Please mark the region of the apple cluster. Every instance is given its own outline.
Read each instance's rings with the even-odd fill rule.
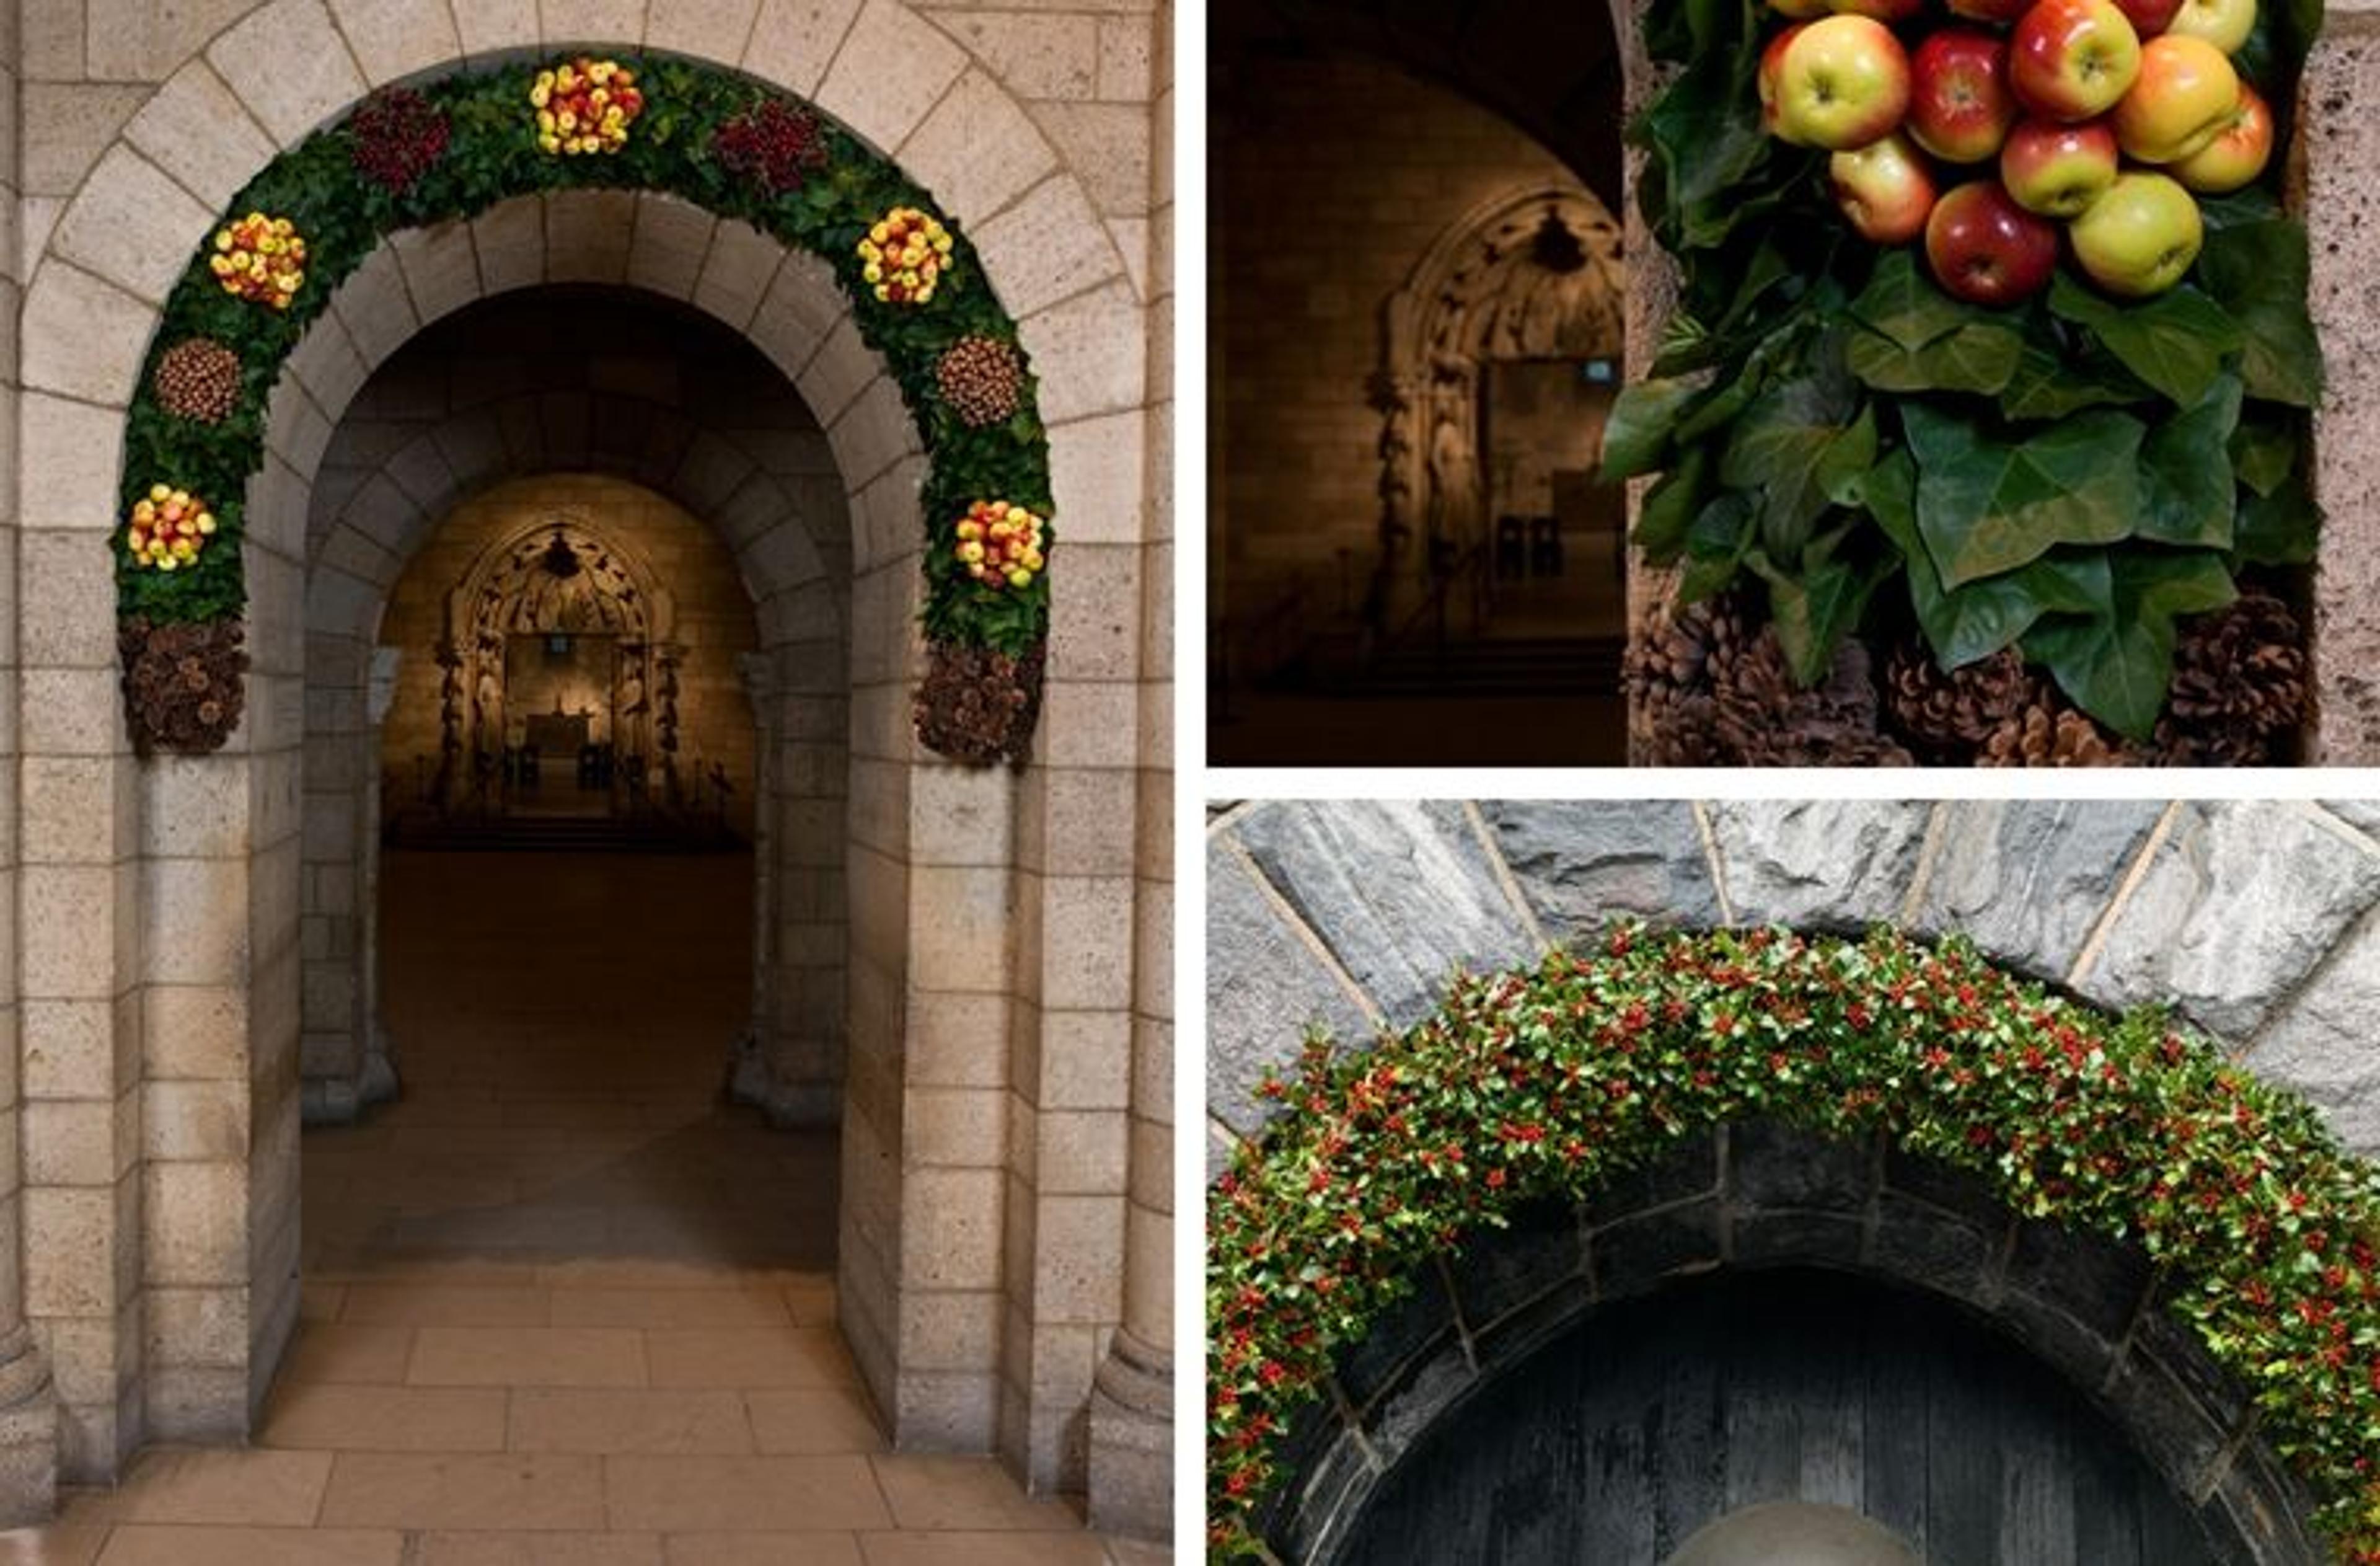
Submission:
[[[976,502],[956,526],[955,556],[965,565],[970,577],[986,587],[1022,589],[1030,586],[1046,564],[1043,552],[1044,520],[1025,507],[1000,501]]]
[[[226,293],[286,311],[304,283],[308,247],[288,218],[273,218],[261,212],[251,212],[215,233],[210,268]]]
[[[633,71],[611,60],[597,61],[583,57],[538,73],[528,97],[537,114],[539,146],[548,154],[564,155],[617,152],[626,144],[629,127],[642,111],[644,100]]]
[[[128,528],[128,545],[134,564],[169,573],[191,565],[219,524],[205,504],[188,491],[159,483],[133,506]]]
[[[1947,293],[1982,305],[2008,305],[2047,287],[2059,256],[2059,223],[2075,264],[2105,293],[2145,298],[2174,286],[2195,262],[2204,234],[2196,197],[2237,191],[2262,175],[2274,151],[2272,110],[2232,63],[2256,22],[2256,0],[1946,0],[1952,18],[1908,43],[1931,0],[1768,0],[1789,21],[1766,47],[1757,75],[1765,127],[1785,142],[1829,150],[1829,180],[1838,207],[1859,235],[1880,245],[1923,241],[1930,271]]]
[[[950,261],[954,242],[947,228],[930,215],[912,207],[896,207],[871,228],[856,248],[863,265],[863,278],[880,302],[924,305],[931,300]]]

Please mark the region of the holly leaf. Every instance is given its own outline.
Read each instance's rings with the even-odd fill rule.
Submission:
[[[2240,419],[2243,393],[2238,375],[2222,375],[2198,406],[2177,417],[2162,420],[2150,430],[2143,444],[2141,473],[2144,503],[2136,535],[2164,543],[2225,550],[2231,548],[2236,487],[2228,443]]]
[[[1915,467],[1906,452],[1899,452],[1870,472],[1861,488],[1867,509],[1902,554],[1912,608],[1940,667],[1952,670],[1987,657],[2016,642],[2039,618],[2053,613],[2090,613],[2111,600],[2110,576],[2105,551],[2061,550],[2010,573],[1945,590],[1915,525]]]
[[[2324,382],[2321,345],[2306,310],[2310,269],[2305,230],[2294,221],[2277,218],[2210,229],[2196,267],[2200,279],[2245,333],[2241,368],[2249,396],[2310,409],[2320,401]]]
[[[2024,338],[2009,327],[1988,324],[1967,324],[1915,348],[1907,347],[1885,334],[1864,328],[1855,329],[1847,346],[1847,361],[1853,374],[1871,387],[1891,393],[1942,391],[1998,395],[2015,376],[2024,350]]]
[[[1916,505],[1917,530],[1946,589],[2018,568],[2060,544],[2107,544],[2130,536],[2140,514],[2139,453],[2145,429],[2137,418],[2105,410],[2079,414],[2023,442],[2012,442],[1967,419],[1912,402],[1901,408],[1903,427],[1919,469]]]
[[[2212,297],[2185,285],[2150,299],[2115,303],[2090,291],[2060,272],[2054,280],[2048,302],[2051,312],[2091,332],[2111,354],[2140,379],[2184,408],[2195,407],[2206,394],[2227,356],[2242,346],[2242,325]]]

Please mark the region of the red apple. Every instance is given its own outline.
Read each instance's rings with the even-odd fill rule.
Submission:
[[[1948,9],[1957,16],[1999,26],[2013,24],[2033,5],[2033,0],[1947,0]]]
[[[1889,30],[1873,18],[1837,14],[1806,25],[1783,51],[1777,72],[1776,93],[1779,135],[1797,143],[1836,150],[1861,147],[1880,138],[1899,126],[1908,106],[1912,82],[1908,55]]]
[[[1925,0],[1828,0],[1828,8],[1837,14],[1864,16],[1890,24],[1905,21],[1918,15],[1924,9]]]
[[[2069,226],[2076,261],[2094,282],[2108,293],[2128,297],[2143,297],[2164,292],[2180,281],[2198,256],[2204,238],[2203,217],[2192,196],[2175,180],[2161,173],[2137,171],[2121,174],[2112,188]]]
[[[1877,245],[1897,245],[1910,242],[1923,233],[1936,199],[1935,182],[1926,163],[1905,136],[1896,131],[1864,148],[1835,152],[1829,159],[1829,175],[1836,201],[1856,233]]]
[[[2270,107],[2251,85],[2241,82],[2240,101],[2228,123],[2202,151],[2168,165],[2167,172],[2188,189],[2204,194],[2224,194],[2242,188],[2261,176],[2272,156],[2275,128]]]
[[[2027,210],[2049,217],[2072,218],[2084,211],[2115,182],[2119,169],[2119,145],[2113,130],[2104,119],[2070,126],[2029,118],[2011,130],[1998,161],[2002,181],[2013,200]]]
[[[2257,0],[2185,0],[2168,25],[2169,33],[2199,37],[2213,43],[2228,55],[2236,54],[2252,33],[2257,16]]]
[[[2112,122],[2123,153],[2138,162],[2161,164],[2180,161],[2204,149],[2232,119],[2239,104],[2240,79],[2228,58],[2215,44],[2195,36],[2166,34],[2143,45],[2139,78],[2113,110]]]
[[[1779,124],[1777,89],[1784,53],[1793,39],[1803,31],[1807,24],[1798,22],[1785,28],[1776,34],[1764,50],[1758,68],[1757,82],[1764,127],[1768,133],[1788,140]]]
[[[2018,206],[1996,179],[1981,179],[1955,188],[1936,203],[1925,231],[1929,268],[1946,291],[1960,298],[1991,307],[2013,304],[2047,287],[2058,255],[2057,225]]]
[[[1904,128],[1924,150],[1947,163],[1981,163],[1998,154],[2021,112],[2008,83],[2008,49],[2002,41],[1980,30],[1949,27],[1927,36],[1911,57],[1912,92]]]
[[[2137,35],[2144,41],[2166,31],[2181,7],[2182,0],[2113,0],[2131,22]]]
[[[2141,43],[2129,20],[2111,0],[2038,0],[2019,20],[2011,39],[2010,79],[2018,98],[2040,117],[2070,123],[2089,119],[2113,107],[2132,85],[2141,68]]]

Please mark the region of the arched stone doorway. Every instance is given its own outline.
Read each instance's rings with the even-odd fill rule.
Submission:
[[[2303,1090],[2354,1150],[2374,1145],[2352,1088],[2376,1070],[2351,1023],[2380,880],[2362,807],[1702,804],[1682,800],[1632,804],[1253,805],[1224,810],[1210,826],[1211,1168],[1245,1147],[1247,1171],[1291,1167],[1268,1156],[1268,1122],[1285,1099],[1318,1113],[1297,1021],[1384,1050],[1345,1055],[1330,1080],[1395,1084],[1372,1111],[1348,1098],[1345,1124],[1437,1092],[1463,1103],[1463,1076],[1407,1074],[1402,1050],[1473,1041],[1482,1062],[1505,1059],[1489,1033],[1431,1021],[1449,969],[1497,972],[1584,941],[1625,911],[1693,925],[1781,922],[1829,929],[1887,922],[1973,939],[1987,953],[2111,1006],[2161,999],[2222,1038],[2252,1038],[2246,1070]],[[1438,1239],[1439,1260],[1408,1278],[1415,1291],[1342,1344],[1318,1413],[1291,1424],[1277,1507],[1256,1524],[1282,1559],[1323,1559],[1303,1521],[1358,1513],[1361,1495],[1504,1354],[1548,1341],[1589,1305],[1725,1269],[1807,1265],[1893,1279],[1948,1297],[1987,1319],[2105,1414],[2190,1510],[2217,1559],[2304,1561],[2314,1505],[2350,1524],[2355,1459],[2318,1460],[2329,1493],[2305,1498],[2251,1408],[2246,1382],[2202,1363],[2237,1344],[2187,1324],[2187,1281],[2119,1244],[2090,1243],[1868,1142],[1815,1147],[1738,1122],[1574,1206],[1513,1217],[1509,1235],[1440,1211],[1432,1178],[1381,1165],[1347,1223]],[[1486,1211],[1505,1182],[1500,1137],[1521,1146],[1568,1079],[1530,1087],[1534,1047],[1513,1045],[1510,1074],[1479,1102],[1512,1108],[1500,1129],[1490,1114],[1442,1185]],[[1488,980],[1459,985],[1518,1034],[1558,1036],[1573,1014]],[[1236,1418],[1219,1405],[1212,1460],[1225,1475],[1241,1470]],[[2297,1127],[2307,1111],[2243,1074],[2234,1086],[2280,1118]],[[1546,1126],[1548,1168],[1603,1156]],[[1305,1253],[1283,1228],[1266,1265],[1299,1279]],[[1726,978],[1713,968],[1712,1038],[1733,1033]],[[1236,1224],[1243,1184],[1220,1184],[1209,1223]],[[2358,1169],[2316,1132],[2308,1167]],[[1436,1111],[1415,1108],[1418,1147],[1439,1157]],[[1636,1088],[1586,1065],[1590,1099]],[[1293,1343],[1298,1315],[1262,1351],[1302,1366]],[[1336,1155],[1318,1155],[1296,1183],[1340,1179]],[[1742,1057],[1785,1080],[1788,1025],[1774,1054]],[[1251,1296],[1228,1288],[1209,1307],[1245,1320]],[[1353,1131],[1337,1147],[1358,1166],[1369,1143]],[[2329,1362],[2310,1354],[2295,1362],[2318,1384]]]
[[[91,637],[28,637],[22,687],[44,691],[25,750],[71,762],[78,792],[105,807],[63,835],[29,824],[24,898],[55,917],[22,947],[28,1060],[48,1060],[67,1035],[115,1041],[55,1093],[101,1122],[196,1091],[229,1100],[246,1131],[107,1171],[39,1172],[21,1207],[31,1232],[86,1236],[74,1262],[32,1269],[26,1301],[57,1386],[28,1404],[27,1461],[50,1445],[70,1475],[103,1477],[141,1440],[237,1428],[295,1310],[285,1244],[297,1120],[302,717],[307,617],[370,601],[370,582],[343,569],[307,581],[306,525],[325,445],[362,381],[427,322],[482,295],[555,279],[638,284],[693,302],[750,336],[820,411],[857,528],[832,698],[852,736],[848,790],[868,812],[823,809],[856,932],[846,998],[844,1319],[886,1417],[905,1443],[998,1450],[1036,1487],[1078,1486],[1104,1451],[1112,1506],[1136,1485],[1148,1527],[1162,1518],[1161,1418],[1127,1369],[1087,1420],[1102,1345],[1165,1341],[1161,1180],[1129,1190],[1133,1155],[1062,1171],[1041,1147],[1095,1123],[1163,1168],[1160,1079],[1131,1065],[1160,1030],[1162,935],[1162,852],[1141,798],[1165,762],[1140,739],[1163,600],[1140,566],[1151,530],[1150,305],[1167,285],[1148,267],[1152,164],[1092,155],[1115,124],[1043,134],[998,66],[901,4],[840,7],[812,27],[735,28],[713,7],[612,7],[596,18],[468,15],[277,1],[250,11],[208,49],[152,40],[160,91],[60,202],[28,297],[22,512],[56,625],[103,608],[93,535],[123,453],[122,419],[164,292],[220,205],[274,154],[382,82],[586,40],[681,51],[811,96],[979,223],[984,265],[1041,373],[1060,508],[1083,518],[1078,558],[1107,588],[1060,613],[1038,762],[1018,775],[965,773],[925,761],[909,733],[920,441],[825,279],[703,214],[625,191],[552,193],[394,241],[357,273],[279,383],[248,516],[253,699],[240,742],[225,757],[136,762],[126,747]],[[1144,103],[1161,71],[1162,19],[1123,27],[1115,68],[1121,101]],[[750,540],[783,582],[819,565],[788,538]],[[1004,1125],[1029,1118],[1002,1137],[950,1140],[961,1123]],[[966,958],[994,928],[1004,957],[986,968]],[[168,941],[203,906],[205,941]],[[1110,187],[1089,193],[1075,167],[1097,164]],[[1099,811],[1097,847],[1074,831]],[[1022,1083],[1005,1062],[1041,1062]]]

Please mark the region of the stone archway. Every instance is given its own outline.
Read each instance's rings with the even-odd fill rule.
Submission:
[[[1888,923],[1968,936],[1992,953],[2113,1006],[2161,998],[2225,1038],[2254,1038],[2249,1069],[2307,1090],[2353,1149],[2375,1145],[2349,1085],[2380,1072],[2351,1022],[2380,899],[2376,844],[2354,823],[2367,814],[2279,806],[1784,805],[1645,804],[1263,805],[1226,811],[1209,832],[1213,1148],[1269,1147],[1266,1123],[1283,1095],[1259,1084],[1300,1052],[1299,1019],[1347,1039],[1465,1038],[1459,1024],[1426,1026],[1449,968],[1509,969],[1631,910],[1688,925],[1782,922],[1830,929]],[[2193,1369],[2192,1342],[2158,1342],[2144,1302],[2182,1295],[2182,1282],[2141,1264],[2068,1253],[2042,1237],[2026,1283],[1958,1287],[1896,1266],[1877,1237],[1877,1215],[1913,1187],[1870,1147],[1831,1155],[1799,1147],[1781,1159],[1684,1154],[1712,1176],[1624,1178],[1614,1213],[1558,1219],[1515,1250],[1492,1238],[1461,1265],[1420,1280],[1420,1295],[1488,1300],[1488,1317],[1411,1363],[1410,1403],[1383,1425],[1341,1400],[1323,1423],[1364,1431],[1336,1460],[1301,1447],[1289,1507],[1330,1509],[1374,1472],[1390,1430],[1408,1433],[1464,1385],[1488,1343],[1527,1341],[1599,1286],[1595,1236],[1650,1226],[1642,1244],[1612,1246],[1624,1289],[1675,1272],[1796,1260],[1886,1271],[2007,1316],[2011,1333],[2117,1414],[2183,1496],[2216,1510],[2257,1560],[2301,1560],[2299,1503],[2248,1414],[2239,1381]],[[1356,1352],[1374,1367],[1399,1363],[1410,1324],[1393,1311]],[[1925,1193],[1924,1236],[1937,1241],[1965,1225],[1955,1189]],[[1430,1209],[1384,1204],[1358,1220],[1432,1235]],[[1421,1081],[1357,1051],[1332,1079]],[[2328,1463],[2332,1521],[2350,1524],[2352,1463]],[[1291,1069],[1301,1113],[1330,1114],[1309,1065]],[[1299,1255],[1284,1230],[1268,1265],[1296,1277]],[[1761,1167],[1788,1171],[1783,1196],[1747,1188]],[[1524,1006],[1513,1022],[1535,1029],[1572,1014]],[[1979,1237],[1974,1256],[2024,1256],[2023,1236],[1998,1249]],[[2317,1133],[2307,1167],[2340,1167]],[[1682,1220],[1699,1211],[1713,1223],[1706,1246]],[[1240,1186],[1225,1182],[1217,1210],[1236,1211]],[[1281,1167],[1269,1153],[1250,1156],[1248,1170]],[[1456,993],[1511,996],[1488,981]],[[2304,1116],[2278,1093],[2276,1115]],[[1383,1167],[1381,1191],[1406,1189]],[[1330,1319],[1354,1319],[1352,1296]]]
[[[27,898],[62,916],[23,951],[29,1059],[47,1059],[68,1037],[114,1038],[73,1099],[102,1119],[166,1095],[219,1097],[238,1111],[225,1136],[140,1161],[110,1182],[38,1174],[22,1211],[43,1235],[69,1218],[90,1240],[74,1262],[35,1267],[26,1293],[57,1380],[56,1438],[30,1413],[26,1451],[51,1446],[69,1475],[103,1477],[142,1439],[236,1432],[288,1324],[286,1180],[295,1135],[295,947],[283,942],[297,872],[307,493],[337,415],[375,362],[454,305],[553,265],[591,278],[656,269],[818,386],[835,377],[833,444],[875,555],[854,575],[853,766],[877,807],[848,872],[851,893],[902,960],[853,965],[844,1316],[878,1397],[905,1442],[1001,1450],[1037,1486],[1080,1485],[1092,1369],[1124,1316],[1123,1256],[1134,1255],[1138,1339],[1163,1341],[1160,1206],[1127,1193],[1130,1160],[1062,1180],[1038,1155],[1059,1122],[991,1145],[948,1161],[920,1156],[955,1111],[1084,1114],[1115,1130],[1164,1120],[1133,1087],[1132,1042],[1160,988],[1136,975],[1133,946],[1162,929],[1162,882],[1137,868],[1142,726],[1147,530],[1150,327],[1139,256],[995,69],[904,5],[878,2],[802,27],[722,36],[715,7],[632,7],[627,43],[680,51],[809,96],[941,193],[945,210],[975,225],[985,266],[1042,374],[1058,504],[1084,516],[1083,562],[1106,579],[1111,606],[1061,615],[1041,762],[1021,777],[965,775],[921,761],[906,731],[917,443],[892,388],[816,286],[754,252],[648,198],[552,196],[484,219],[398,240],[361,272],[273,400],[268,463],[249,493],[253,703],[242,743],[222,758],[135,761],[107,711],[109,680],[88,633],[28,638],[22,689],[42,691],[25,749],[66,761],[104,831],[29,826]],[[537,15],[273,0],[176,69],[61,210],[27,297],[23,462],[28,569],[63,627],[103,596],[91,531],[124,452],[121,419],[165,289],[215,209],[282,149],[387,80],[564,42],[540,34]],[[989,971],[949,960],[982,932],[953,920],[970,907],[999,922],[1029,908],[1033,932]],[[1096,798],[1114,813],[1113,852],[1069,847],[1018,869],[1015,842],[1050,843]],[[1119,1483],[1162,1491],[1123,1455],[1154,1414],[1113,1402]],[[1045,1067],[1033,1082],[982,1081],[975,1059],[1009,1060],[1024,1037]],[[1072,1099],[1069,1070],[1120,1039],[1123,1063]],[[954,812],[998,827],[998,862],[944,830]],[[244,911],[187,946],[164,940],[200,908]],[[604,19],[551,18],[582,40],[620,36],[617,6]],[[1090,1259],[1081,1270],[1042,1264],[1061,1250]]]

